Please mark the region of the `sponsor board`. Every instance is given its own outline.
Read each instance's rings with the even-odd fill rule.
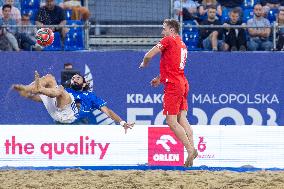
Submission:
[[[123,166],[143,164],[147,161],[146,151],[147,147],[147,129],[138,128],[124,135],[124,129],[120,126],[116,125],[112,126],[105,125],[101,126],[90,125],[86,126],[58,125],[35,125],[31,126],[23,125],[4,125],[0,127],[0,166],[33,166],[37,167],[54,166]]]
[[[30,166],[39,167],[60,166],[64,167],[69,166],[136,166],[140,165],[159,166],[182,166],[187,155],[186,151],[181,143],[167,126],[149,126],[137,125],[125,135],[122,126],[114,125],[103,125],[99,126],[91,125],[85,126],[63,125],[4,125],[0,127],[0,167],[7,166],[14,166],[19,167]],[[198,151],[199,155],[194,161],[194,167],[204,166],[213,167],[240,167],[271,168],[284,168],[283,151],[284,141],[283,139],[284,131],[283,127],[241,126],[193,126],[195,147]]]
[[[27,84],[33,81],[34,70],[38,70],[41,75],[52,73],[58,81],[60,77],[60,72],[65,62],[73,63],[74,69],[79,70],[94,87],[95,93],[107,102],[109,107],[119,114],[123,119],[130,122],[134,121],[139,125],[165,125],[165,118],[162,114],[163,90],[162,86],[155,88],[151,87],[149,83],[159,72],[159,57],[154,58],[148,69],[137,69],[145,53],[130,51],[110,51],[106,52],[68,52],[68,57],[65,53],[56,52],[50,53],[42,51],[39,57],[38,53],[8,52],[1,55],[1,68],[0,72],[6,82],[1,85],[0,92],[0,124],[54,124],[43,106],[22,98],[10,88],[12,84],[19,83]],[[283,73],[284,69],[282,60],[284,54],[275,52],[271,53],[264,52],[232,53],[191,52],[188,57],[188,63],[185,68],[185,72],[190,84],[190,90],[188,98],[189,109],[188,116],[191,124],[196,125],[260,125],[267,126],[284,125],[284,119],[282,115],[284,111]],[[115,123],[98,110],[89,116],[89,124],[99,124],[106,125]]]
[[[181,143],[170,129],[169,127],[149,127],[148,130],[148,161],[149,165],[163,165],[176,166],[180,166],[184,164],[184,148],[182,143]]]

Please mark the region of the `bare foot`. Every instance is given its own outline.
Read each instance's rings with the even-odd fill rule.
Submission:
[[[30,97],[30,93],[29,93],[24,90],[20,91],[19,90],[19,94],[22,96],[27,98]]]
[[[29,94],[26,90],[26,86],[24,85],[18,84],[14,84],[16,85],[12,85],[12,88],[19,92],[20,95],[24,97],[28,97],[29,95]]]
[[[190,155],[188,155],[184,165],[184,167],[191,167],[193,163],[193,157]]]
[[[25,86],[20,84],[16,84],[12,85],[12,88],[18,91],[24,91],[25,90]]]
[[[184,165],[186,167],[192,167],[193,165],[193,160],[198,156],[198,152],[197,149],[194,149],[192,153],[190,153],[190,156],[189,154]]]

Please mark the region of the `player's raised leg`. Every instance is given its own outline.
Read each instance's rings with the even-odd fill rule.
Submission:
[[[38,77],[39,84],[43,87],[48,88],[55,88],[57,85],[55,78],[50,74],[48,74],[42,77],[41,78],[36,70],[35,72],[35,81]],[[35,82],[33,82],[28,85],[17,84],[13,85],[13,88],[18,91],[26,90],[24,91],[29,92],[36,93],[34,92],[35,88]]]
[[[43,102],[42,101],[39,95],[30,93],[30,92],[25,91],[25,89],[24,85],[13,85],[13,88],[17,91],[18,91],[20,95],[26,98],[28,98],[35,101],[39,102]]]
[[[32,93],[45,95],[51,98],[56,98],[56,106],[59,108],[64,108],[66,105],[71,103],[72,101],[70,94],[62,87],[64,86],[58,86],[54,85],[55,80],[53,76],[49,75],[45,76],[44,78],[40,78],[39,74],[36,72],[35,71],[35,75],[34,88],[32,89]]]
[[[178,123],[177,119],[177,115],[166,115],[166,119],[167,123],[171,129],[175,134],[180,141],[181,139],[181,141],[185,147],[188,154],[188,156],[185,165],[186,167],[191,166],[192,166],[192,162],[194,158],[194,147],[192,143],[190,141],[184,128]]]

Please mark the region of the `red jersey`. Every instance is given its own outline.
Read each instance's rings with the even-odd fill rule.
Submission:
[[[186,46],[182,40],[181,39],[179,35],[174,35],[176,36],[167,36],[162,39],[161,40],[156,46],[156,47],[160,49],[162,53],[161,55],[160,66],[160,81],[163,83],[169,82],[171,83],[175,83],[180,81],[184,81],[185,78],[184,73],[184,68],[186,63],[187,55],[187,50]]]

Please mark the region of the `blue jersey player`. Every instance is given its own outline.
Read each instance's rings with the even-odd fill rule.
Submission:
[[[112,119],[124,127],[126,133],[127,129],[133,127],[134,123],[129,124],[124,121],[114,112],[106,106],[106,102],[96,96],[94,93],[85,90],[88,89],[88,85],[83,77],[77,74],[73,76],[71,80],[70,89],[65,89],[61,86],[58,86],[54,77],[50,74],[47,75],[40,78],[38,73],[35,71],[35,81],[28,85],[13,85],[13,88],[18,91],[20,95],[38,102],[43,102],[48,112],[53,119],[58,122],[63,123],[73,123],[80,119],[87,117],[89,113],[96,109],[99,109]]]
[[[114,112],[109,108],[105,105],[108,104],[102,99],[96,96],[94,92],[89,92],[88,89],[88,84],[85,80],[85,78],[78,74],[75,74],[71,79],[70,84],[70,88],[66,88],[65,90],[73,95],[77,104],[79,107],[79,113],[78,120],[88,117],[94,110],[98,109],[100,110],[116,122],[123,126],[125,129],[133,127],[134,123],[129,124],[124,121]]]

